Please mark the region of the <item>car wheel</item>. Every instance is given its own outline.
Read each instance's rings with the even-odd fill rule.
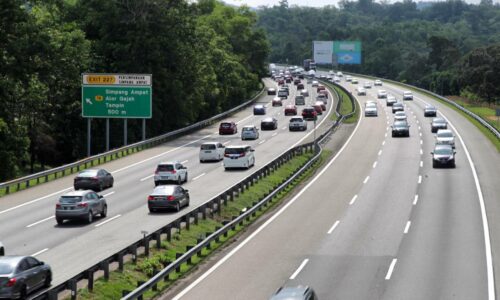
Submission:
[[[190,204],[190,199],[188,196],[186,206],[187,208]]]
[[[92,223],[93,219],[93,216],[92,211],[89,211],[87,218],[87,222],[90,223]]]
[[[64,221],[64,219],[60,218],[56,218],[56,221],[58,225],[62,225]]]
[[[187,172],[185,178],[184,182],[187,183],[188,181],[188,174]]]
[[[180,205],[179,201],[176,205],[175,209],[178,213],[180,210]]]
[[[100,217],[103,218],[105,218],[107,214],[107,205],[104,205],[102,212],[100,213]]]
[[[179,175],[177,179],[177,184],[180,185],[182,184],[181,176]]]
[[[155,183],[155,186],[157,186],[159,185],[159,182],[155,181],[154,185]]]
[[[20,290],[20,299],[26,299],[27,293],[27,289],[26,285],[23,285]]]
[[[205,160],[201,160],[200,158],[200,163],[203,163],[204,161]]]
[[[52,275],[51,272],[48,272],[45,278],[44,285],[45,289],[46,288],[50,287],[52,279]]]

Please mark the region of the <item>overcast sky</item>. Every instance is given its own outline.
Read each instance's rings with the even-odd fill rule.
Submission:
[[[249,7],[268,6],[278,5],[279,0],[223,0],[223,2],[230,4],[239,6],[245,4],[249,6]],[[322,7],[328,5],[333,5],[337,6],[337,3],[341,0],[288,0],[289,6],[294,5],[316,7]],[[479,3],[481,0],[466,0],[467,3]],[[500,0],[494,0],[493,3],[499,3]],[[388,0],[392,3],[397,1],[395,0]]]

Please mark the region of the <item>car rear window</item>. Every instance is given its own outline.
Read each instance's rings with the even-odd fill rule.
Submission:
[[[2,275],[9,274],[13,272],[13,267],[9,264],[4,263],[0,263],[0,275]]]
[[[59,203],[64,203],[69,204],[79,202],[82,200],[82,196],[62,196],[59,201],[61,202]]]
[[[213,144],[202,144],[201,146],[201,150],[212,150],[216,149],[216,146]]]
[[[78,177],[93,177],[97,176],[98,170],[87,170],[80,172],[78,175]]]
[[[155,195],[171,195],[175,192],[174,191],[175,186],[171,185],[162,185],[164,186],[159,186],[154,189],[152,194]]]
[[[225,154],[240,154],[245,152],[245,148],[226,148],[225,150]]]
[[[167,171],[172,171],[174,170],[174,166],[170,164],[168,165],[158,165],[157,170],[158,171],[162,172]]]
[[[453,134],[450,132],[439,132],[438,135],[440,137],[453,137]]]
[[[227,128],[231,127],[231,123],[221,123],[221,125],[220,126],[224,128]]]
[[[292,118],[291,117],[290,122],[302,122],[303,119],[301,118]]]
[[[245,127],[244,126],[243,131],[253,131],[253,128],[251,127]]]

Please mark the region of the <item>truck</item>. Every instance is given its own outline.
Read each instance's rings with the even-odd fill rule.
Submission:
[[[314,70],[316,70],[316,64],[314,60],[312,59],[305,59],[303,62],[303,66],[305,71]]]

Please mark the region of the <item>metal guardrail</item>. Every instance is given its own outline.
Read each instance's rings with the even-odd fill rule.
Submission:
[[[474,113],[468,110],[462,106],[442,96],[430,91],[411,85],[403,83],[388,79],[372,76],[353,73],[349,72],[345,74],[353,75],[359,77],[374,79],[381,79],[387,82],[404,87],[415,90],[421,93],[430,95],[455,107],[461,111],[468,115],[477,121],[495,135],[500,140],[500,132],[493,126],[481,117]]]
[[[72,174],[79,171],[82,166],[86,168],[94,166],[94,161],[97,164],[105,163],[114,159],[161,144],[169,140],[178,135],[183,134],[211,125],[215,122],[228,116],[244,108],[252,103],[260,97],[266,89],[265,84],[262,89],[251,99],[225,112],[183,128],[143,141],[132,144],[103,153],[86,158],[79,161],[41,172],[6,182],[0,183],[0,190],[4,189],[6,194],[10,194],[13,187],[16,192],[24,186],[24,188],[29,188],[34,180],[34,185],[50,181],[48,176],[54,176],[54,179],[65,176],[68,170]]]

